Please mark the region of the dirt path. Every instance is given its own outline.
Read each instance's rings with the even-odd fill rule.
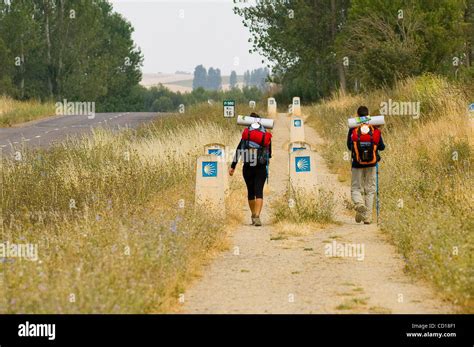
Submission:
[[[375,225],[358,225],[343,207],[343,200],[350,196],[349,188],[338,181],[335,175],[330,174],[321,156],[316,153],[318,182],[335,193],[338,200],[337,220],[342,224],[322,229],[318,229],[281,239],[272,238],[278,231],[276,226],[270,224],[270,213],[267,198],[262,219],[265,225],[260,228],[244,225],[233,233],[230,249],[217,257],[204,271],[204,276],[186,292],[182,312],[189,313],[388,313],[450,313],[454,308],[436,298],[428,286],[412,279],[403,273],[403,261]],[[288,178],[288,153],[286,148],[289,138],[289,121],[285,114],[278,115],[274,131],[273,152],[269,185],[265,194],[270,200],[284,193]],[[336,244],[357,244],[365,246],[363,261],[354,257],[329,257],[325,255],[325,246]],[[305,134],[308,142],[316,144],[322,140],[313,129],[306,127]],[[235,179],[242,179],[238,174]]]

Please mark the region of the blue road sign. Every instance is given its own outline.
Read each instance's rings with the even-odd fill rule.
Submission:
[[[294,127],[301,127],[301,120],[294,120]]]

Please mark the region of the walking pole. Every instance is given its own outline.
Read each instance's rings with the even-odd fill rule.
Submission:
[[[379,224],[379,216],[380,212],[379,199],[379,166],[377,162],[376,165],[376,216],[377,224]]]
[[[268,185],[269,183],[269,155],[270,154],[266,153],[267,160],[266,169],[267,178],[266,179]]]

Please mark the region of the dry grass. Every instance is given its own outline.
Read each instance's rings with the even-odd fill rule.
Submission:
[[[240,216],[233,203],[228,202],[229,220],[220,221],[194,204],[195,161],[197,156],[203,154],[203,144],[220,142],[233,146],[238,140],[238,129],[233,120],[224,120],[219,107],[197,106],[186,114],[159,120],[138,130],[125,130],[119,133],[98,130],[90,137],[78,140],[70,140],[49,150],[25,151],[21,162],[2,158],[1,185],[2,241],[37,244],[40,259],[36,262],[18,258],[0,259],[3,272],[3,283],[0,304],[1,313],[136,313],[169,312],[175,310],[178,300],[186,285],[198,272],[201,264],[219,250],[226,247],[226,224],[232,224]],[[177,206],[180,199],[185,201],[184,209]]]
[[[305,194],[298,192],[294,192],[291,194],[286,194],[272,204],[273,216],[275,222],[286,221],[297,223],[317,222],[323,225],[334,222],[334,216],[335,202],[333,194],[320,188],[319,194]]]
[[[28,101],[17,101],[5,96],[0,96],[0,127],[9,127],[13,125],[47,117],[55,114],[55,108],[53,103],[43,103],[34,100]]]
[[[469,312],[473,311],[474,283],[474,265],[472,256],[474,249],[473,195],[473,146],[472,127],[467,116],[467,91],[438,77],[425,76],[419,78],[405,80],[392,90],[380,90],[368,95],[337,97],[306,109],[306,113],[311,115],[308,120],[315,129],[321,129],[320,133],[327,141],[323,154],[334,172],[343,173],[341,180],[350,182],[350,162],[345,160],[347,128],[346,119],[355,113],[358,106],[364,104],[371,110],[378,110],[381,102],[389,100],[421,102],[421,115],[418,120],[408,116],[386,116],[387,123],[382,131],[388,148],[383,152],[380,169],[381,228],[387,232],[404,258],[408,269],[418,276],[429,280],[448,298]]]

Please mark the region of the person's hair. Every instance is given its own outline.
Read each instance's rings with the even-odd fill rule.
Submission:
[[[357,110],[357,115],[360,117],[368,116],[369,114],[369,109],[365,106],[360,106]]]
[[[260,116],[254,112],[253,112],[249,115],[252,117],[256,118],[260,118]]]

